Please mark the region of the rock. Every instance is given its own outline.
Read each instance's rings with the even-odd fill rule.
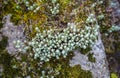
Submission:
[[[93,53],[96,60],[95,64],[94,62],[91,62],[89,61],[87,56],[82,54],[78,51],[74,51],[75,56],[71,59],[73,60],[70,60],[70,66],[80,65],[83,70],[88,70],[92,72],[93,78],[110,78],[110,72],[109,74],[108,64],[106,60],[106,55],[104,49],[104,47],[102,43],[100,34],[99,33],[98,39],[95,44],[92,48],[92,51],[89,51]]]
[[[23,31],[24,26],[20,25],[19,26],[15,26],[11,21],[10,23],[10,19],[11,15],[10,14],[6,16],[5,16],[2,21],[3,23],[3,29],[2,27],[0,31],[2,32],[2,35],[8,37],[8,44],[6,48],[9,54],[15,55],[17,52],[17,50],[14,46],[16,45],[12,42],[14,41],[18,41],[17,40],[23,41],[27,39],[26,38],[24,34],[24,29]]]

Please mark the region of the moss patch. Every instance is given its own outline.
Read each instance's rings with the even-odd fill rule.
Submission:
[[[93,58],[93,53],[89,53],[88,56],[89,61],[91,62],[95,62],[96,60],[94,56]]]
[[[60,78],[92,78],[92,75],[90,71],[88,71],[82,70],[80,66],[78,65],[73,67],[65,66],[63,65],[61,70],[59,71],[61,71],[59,76],[57,77]]]
[[[111,76],[110,78],[118,78],[117,74],[115,73],[111,73],[110,77]]]
[[[19,73],[20,69],[13,69],[11,63],[11,59],[12,61],[13,57],[9,55],[6,51],[2,51],[4,52],[0,53],[1,54],[0,59],[0,64],[4,65],[3,66],[3,70],[2,75],[3,78],[12,78],[18,75],[19,77]]]
[[[6,48],[7,44],[7,40],[8,38],[4,36],[3,36],[2,40],[0,42],[0,51],[4,50]]]

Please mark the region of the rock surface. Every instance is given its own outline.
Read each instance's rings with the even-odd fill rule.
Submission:
[[[116,25],[120,27],[120,21],[119,23],[120,19],[120,0],[110,0],[110,3],[109,8],[113,9],[112,10],[111,15],[111,21],[112,25]]]
[[[10,19],[11,15],[8,15],[4,17],[3,20],[3,24],[4,22],[3,27],[0,31],[1,32],[3,33],[1,34],[7,37],[8,37],[8,46],[6,48],[8,52],[8,53],[13,55],[16,54],[17,50],[14,46],[15,46],[13,42],[14,41],[21,40],[19,41],[24,41],[25,39],[25,37],[23,29],[24,27],[22,25],[18,26],[15,26],[11,21],[10,23]]]
[[[76,51],[74,52],[75,56],[71,59],[73,60],[70,60],[70,66],[79,65],[80,65],[83,70],[88,70],[92,72],[93,78],[110,78],[110,72],[109,74],[108,64],[106,60],[106,56],[103,44],[102,43],[100,33],[98,36],[98,39],[95,44],[92,48],[93,49],[89,52],[93,53],[96,60],[95,64],[94,62],[90,62],[88,59],[87,55],[84,55],[79,52],[80,51]]]

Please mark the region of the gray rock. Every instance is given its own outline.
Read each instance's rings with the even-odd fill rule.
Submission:
[[[17,50],[14,46],[16,45],[12,42],[18,40],[22,41],[26,40],[26,38],[24,34],[24,29],[23,31],[24,26],[20,25],[19,26],[15,26],[11,21],[10,23],[10,19],[11,15],[10,14],[6,16],[5,16],[2,21],[4,24],[3,23],[3,27],[0,31],[3,33],[1,34],[7,37],[8,37],[8,44],[6,48],[9,54],[15,55],[17,52]]]
[[[110,72],[109,74],[108,64],[106,60],[106,56],[103,44],[102,43],[100,33],[98,36],[98,39],[95,44],[92,48],[93,49],[89,52],[93,53],[96,60],[96,62],[94,63],[89,61],[87,55],[85,55],[81,54],[78,50],[74,51],[75,56],[71,59],[73,60],[70,60],[70,66],[80,65],[83,70],[88,70],[92,72],[93,78],[110,78]]]

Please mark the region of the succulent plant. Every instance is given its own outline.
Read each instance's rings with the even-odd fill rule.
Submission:
[[[39,28],[37,28],[35,29],[39,32],[37,32],[35,37],[29,42],[29,46],[31,46],[35,54],[34,57],[35,59],[38,58],[42,61],[49,61],[50,59],[50,58],[54,57],[58,59],[59,59],[61,55],[62,56],[65,58],[71,50],[75,49],[75,47],[79,47],[85,49],[89,46],[93,44],[94,44],[94,42],[97,38],[99,25],[95,25],[94,27],[86,26],[85,25],[84,29],[78,29],[76,25],[73,23],[68,23],[68,27],[62,30],[64,31],[58,34],[57,33],[53,33],[54,29],[53,31],[52,29],[47,31],[42,32],[44,33],[40,32]],[[94,16],[93,14],[92,16]]]

